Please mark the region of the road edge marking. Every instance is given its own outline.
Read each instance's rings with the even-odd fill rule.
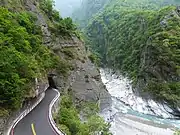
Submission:
[[[32,122],[31,127],[33,135],[36,135],[35,128],[34,129],[34,124]]]
[[[45,93],[46,89],[45,91],[40,94],[40,97],[37,102],[30,107],[31,108],[26,108],[23,112],[19,113],[21,114],[17,116],[11,123],[7,129],[8,130],[5,130],[3,134],[8,135],[14,135],[15,134],[14,131],[15,128],[20,121],[26,116],[34,109],[36,108],[34,107],[37,107],[41,102],[44,98],[45,97]],[[48,88],[47,86],[46,90],[47,88]]]
[[[66,135],[60,128],[59,130],[52,116],[52,110],[55,103],[59,100],[60,100],[60,92],[56,89],[51,89],[57,93],[57,94],[54,98],[49,105],[48,114],[48,121],[50,126],[55,133],[55,134],[60,135]]]

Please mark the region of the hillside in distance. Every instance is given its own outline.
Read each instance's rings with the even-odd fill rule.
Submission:
[[[147,99],[151,98],[161,103],[166,104],[174,110],[174,114],[179,116],[180,94],[180,9],[178,6],[178,1],[170,0],[135,0],[137,1],[129,0],[112,0],[106,5],[100,4],[101,9],[94,14],[89,10],[93,15],[89,18],[80,19],[77,22],[84,19],[88,19],[88,23],[84,24],[79,23],[84,30],[87,37],[86,43],[101,60],[101,66],[105,66],[115,70],[119,70],[133,81],[134,91],[139,95]],[[96,2],[90,5],[95,8],[97,3]]]

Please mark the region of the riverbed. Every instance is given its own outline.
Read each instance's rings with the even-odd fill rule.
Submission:
[[[106,121],[111,123],[111,127],[110,129],[113,134],[114,135],[173,135],[175,129],[180,128],[180,120],[176,120],[172,118],[174,117],[168,112],[172,111],[168,106],[162,105],[152,100],[145,100],[140,97],[136,96],[133,92],[130,80],[119,73],[114,73],[109,69],[101,69],[100,71],[102,80],[110,94],[111,94],[112,100],[112,106],[102,111],[101,115],[105,118]]]

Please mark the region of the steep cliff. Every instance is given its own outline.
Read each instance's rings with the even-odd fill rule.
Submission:
[[[41,92],[44,91],[48,84],[48,75],[54,75],[56,79],[54,80],[57,88],[61,91],[65,92],[70,88],[73,90],[74,102],[79,102],[79,100],[90,101],[97,101],[97,94],[98,96],[98,101],[101,101],[102,108],[106,106],[110,103],[110,98],[109,94],[104,87],[99,76],[98,70],[95,66],[88,58],[88,54],[84,47],[84,43],[79,39],[79,35],[74,24],[70,18],[61,18],[58,12],[53,9],[53,1],[45,0],[2,0],[0,3],[1,6],[0,11],[0,50],[1,54],[0,59],[1,64],[0,67],[0,78],[2,78],[0,82],[0,101],[0,133],[5,129],[14,117],[24,108],[26,108],[29,103],[36,99]],[[77,77],[86,78],[86,76],[90,77],[88,82],[82,81],[82,84],[78,84]],[[78,72],[83,73],[78,76]],[[87,92],[90,88],[91,92]],[[81,88],[77,89],[76,86]],[[93,79],[98,78],[100,79]]]

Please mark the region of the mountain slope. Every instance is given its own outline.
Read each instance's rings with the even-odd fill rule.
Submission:
[[[50,26],[41,26],[46,24],[47,21],[51,22],[52,27],[61,29],[61,33],[57,31],[58,34],[64,36],[70,36],[70,34],[73,34],[73,27],[72,20],[68,19],[61,19],[56,11],[48,7],[48,4],[51,6],[51,3],[47,3],[49,1],[41,1],[40,3],[36,3],[36,1],[24,1],[24,3],[20,1],[5,1],[4,4],[0,3],[5,7],[1,7],[0,22],[1,29],[0,33],[1,39],[1,55],[0,59],[1,63],[1,79],[0,84],[1,89],[0,98],[1,99],[0,106],[10,112],[21,107],[22,103],[25,99],[37,96],[36,93],[35,83],[35,78],[37,78],[42,82],[46,80],[47,73],[53,69],[56,69],[58,64],[59,63],[63,64],[62,60],[55,55],[55,53],[50,50],[42,44],[47,42],[47,38],[44,36],[52,36],[47,32]],[[34,11],[39,12],[38,17]],[[48,19],[37,18],[40,16]],[[38,8],[34,5],[39,4]],[[42,24],[37,26],[37,23]],[[41,14],[41,16],[40,12],[45,12]],[[52,37],[48,37],[49,39]]]
[[[120,70],[124,74],[131,78],[133,81],[135,92],[145,98],[152,98],[157,101],[170,105],[175,112],[175,115],[180,115],[178,110],[180,102],[180,39],[180,17],[179,8],[172,6],[163,7],[166,5],[173,5],[174,1],[160,1],[147,0],[139,1],[125,0],[127,1],[119,0],[113,0],[104,8],[105,9],[94,16],[85,31],[88,38],[88,44],[94,53],[96,53],[101,59],[102,65],[105,65],[116,70]]]
[[[50,85],[54,86],[64,94],[67,94],[70,89],[73,99],[73,106],[81,106],[82,103],[87,102],[92,102],[103,108],[107,107],[111,102],[111,98],[100,78],[100,74],[96,66],[92,63],[88,57],[90,54],[85,48],[84,44],[81,40],[78,31],[71,18],[61,18],[60,13],[53,8],[54,0],[2,0],[0,3],[0,58],[0,109],[0,134],[3,134],[9,127],[21,112],[32,106],[42,92]],[[82,123],[79,117],[79,113],[77,110],[76,115],[77,115],[78,123]],[[105,123],[101,118],[101,123],[105,125]],[[55,111],[58,111],[59,106],[56,107]],[[80,77],[81,82],[77,81]],[[80,124],[76,124],[77,128]],[[66,115],[70,115],[67,112]]]

